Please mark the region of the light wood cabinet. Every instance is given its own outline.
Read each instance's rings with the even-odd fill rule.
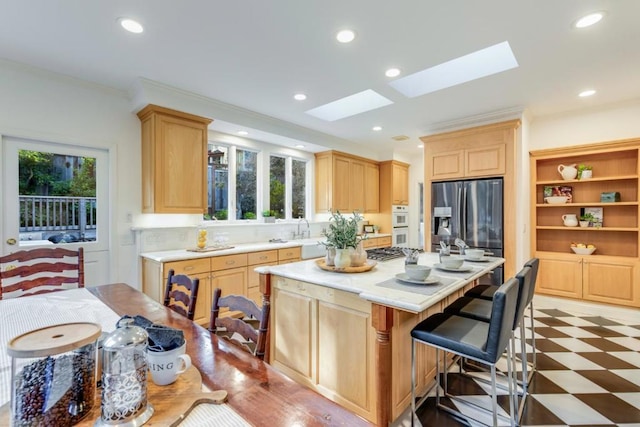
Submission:
[[[393,160],[380,163],[380,183],[381,203],[390,209],[391,205],[408,205],[409,201],[409,165],[398,161]]]
[[[205,213],[207,206],[207,128],[212,120],[149,104],[137,114],[141,121],[142,141],[141,145],[142,155],[142,213]]]
[[[541,259],[541,274],[538,279],[537,291],[541,293],[629,306],[640,307],[640,281],[638,275],[640,248],[639,158],[640,140],[627,140],[608,143],[602,143],[531,152],[531,220],[533,228],[531,243],[531,252]],[[588,207],[598,207],[603,209],[603,227],[568,227],[563,225],[562,214],[574,214],[579,217],[582,209]],[[557,169],[559,165],[584,164],[593,166],[592,178],[581,180],[564,180]],[[546,204],[544,198],[545,187],[572,186],[572,202],[567,204]],[[597,248],[594,254],[586,256],[573,254],[570,248],[572,242],[592,244]],[[620,192],[621,202],[601,202],[602,192]]]
[[[271,364],[298,382],[306,385],[359,415],[370,420],[375,420],[375,356],[374,352],[375,330],[371,325],[371,305],[354,294],[281,277],[272,276],[271,343]]]
[[[316,212],[340,211],[346,213],[357,211],[361,213],[379,211],[379,176],[377,163],[371,160],[333,151],[316,153],[315,167],[316,171]]]
[[[248,292],[247,296],[253,300],[258,306],[262,306],[262,295],[259,289],[259,275],[254,269],[258,267],[276,265],[278,264],[278,250],[272,250],[268,251],[254,252],[248,254],[248,261],[247,282]]]
[[[380,248],[387,247],[391,246],[392,239],[391,236],[386,236],[382,237],[369,237],[363,240],[363,247],[366,249]]]

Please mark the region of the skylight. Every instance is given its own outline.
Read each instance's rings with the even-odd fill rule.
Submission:
[[[518,67],[517,61],[507,41],[505,41],[435,66],[396,80],[389,83],[392,87],[406,96],[411,98],[430,93],[514,68]]]
[[[379,108],[394,103],[385,97],[370,89],[366,90],[326,104],[307,111],[305,113],[327,121],[333,121]]]

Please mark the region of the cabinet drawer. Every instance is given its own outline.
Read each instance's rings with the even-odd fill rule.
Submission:
[[[376,238],[370,238],[363,240],[363,246],[365,249],[374,248],[378,247],[378,239]]]
[[[301,248],[299,247],[292,247],[294,248],[289,248],[279,249],[278,252],[278,259],[279,261],[292,259],[299,259],[301,255]]]
[[[221,270],[246,266],[247,264],[247,254],[237,254],[235,255],[231,255],[215,257],[211,257],[211,271]]]
[[[264,264],[265,263],[277,262],[278,258],[278,250],[272,250],[268,251],[254,252],[248,253],[248,265]]]
[[[382,248],[391,246],[392,242],[392,238],[391,236],[387,236],[385,237],[381,237],[377,239],[378,241],[378,247],[380,247]]]
[[[169,269],[174,269],[175,274],[179,274],[190,275],[201,273],[205,273],[210,271],[210,258],[200,258],[198,259],[193,259],[180,261],[176,261],[164,263],[164,268],[163,273],[165,280],[168,276]]]

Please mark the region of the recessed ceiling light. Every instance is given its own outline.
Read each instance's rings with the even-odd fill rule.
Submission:
[[[580,92],[578,96],[581,97],[588,97],[593,95],[597,92],[596,91],[592,89],[587,89],[589,90],[585,90],[581,92]]]
[[[355,36],[355,33],[351,30],[342,30],[337,33],[336,38],[340,43],[348,43],[354,40]]]
[[[397,68],[391,68],[387,70],[386,69],[385,75],[388,77],[396,77],[400,74],[400,70]]]
[[[600,11],[598,12],[591,13],[582,17],[575,21],[573,26],[576,28],[585,28],[593,25],[597,23],[603,19],[606,12]]]
[[[423,148],[424,146],[425,145],[421,144],[416,147],[418,148]]]
[[[382,129],[382,127],[380,126],[375,126],[371,129],[374,131],[381,131]]]
[[[139,34],[137,33],[142,33],[144,30],[143,26],[138,22],[132,19],[128,18],[119,18],[118,21],[123,28],[128,31],[134,33]]]
[[[302,149],[300,148],[305,148],[305,146],[301,144],[299,144],[294,147],[298,148]]]
[[[238,131],[237,134],[243,136],[249,135],[248,134],[248,132],[246,131]]]
[[[294,95],[294,99],[300,101],[306,100],[307,98],[308,97],[304,94],[302,93],[298,93]]]

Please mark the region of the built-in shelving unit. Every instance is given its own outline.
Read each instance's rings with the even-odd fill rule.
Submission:
[[[541,260],[537,291],[541,293],[633,306],[640,306],[639,250],[640,246],[640,175],[639,162],[640,139],[577,146],[531,152],[531,221],[532,225],[531,252]],[[603,222],[601,227],[564,227],[562,215],[573,214],[579,217],[582,209],[587,207],[603,208]],[[548,204],[544,202],[544,189],[549,186],[572,186],[572,203],[562,204]],[[564,180],[557,169],[561,165],[584,164],[593,167],[593,178]],[[586,256],[573,254],[570,247],[572,242],[596,245],[595,254]],[[601,202],[601,193],[620,192],[620,202]]]

